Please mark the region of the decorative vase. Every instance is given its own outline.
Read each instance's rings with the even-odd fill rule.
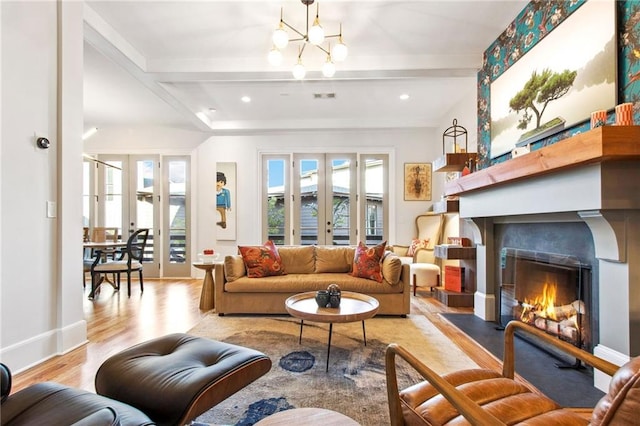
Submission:
[[[334,292],[329,292],[329,303],[332,309],[333,308],[338,308],[340,305],[341,295],[340,291],[332,291]]]
[[[595,111],[591,113],[591,119],[590,126],[591,124],[591,129],[602,126],[606,125],[607,115],[607,111],[605,110],[598,110],[600,111]]]
[[[625,103],[615,106],[615,124],[618,126],[629,126],[634,125],[633,112],[633,103]]]
[[[329,306],[330,300],[330,295],[328,291],[326,290],[320,290],[316,292],[316,294],[315,299],[319,307],[327,307],[328,304]]]

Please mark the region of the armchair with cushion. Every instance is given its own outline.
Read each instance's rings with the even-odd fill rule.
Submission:
[[[478,369],[464,370],[440,376],[403,348],[395,344],[388,345],[386,356],[387,392],[392,426],[411,425],[440,425],[453,424],[494,425],[516,424],[541,425],[640,425],[640,357],[635,357],[621,367],[615,365],[535,328],[518,321],[511,321],[505,329],[504,356],[502,373],[488,369]],[[593,410],[564,408],[535,389],[530,388],[514,378],[515,363],[514,344],[514,334],[516,330],[530,334],[605,373],[613,377],[608,392],[597,404]],[[396,357],[402,358],[424,377],[425,381],[399,391],[395,367]]]
[[[426,263],[435,264],[436,260],[434,254],[434,249],[435,245],[439,244],[443,223],[443,215],[435,213],[427,213],[417,216],[415,220],[416,228],[416,236],[406,245],[402,245],[394,244],[388,248],[401,258],[402,263]]]

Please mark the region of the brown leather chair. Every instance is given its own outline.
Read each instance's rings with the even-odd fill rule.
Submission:
[[[640,357],[636,357],[621,367],[617,366],[521,322],[513,321],[506,326],[503,368],[502,373],[487,369],[464,370],[440,376],[400,346],[392,344],[387,348],[386,360],[387,388],[390,414],[392,426],[411,425],[438,425],[469,424],[486,426],[512,424],[541,425],[640,425]],[[514,378],[514,330],[526,332],[564,351],[612,377],[608,393],[600,400],[593,410],[564,408],[535,389],[530,388]],[[402,390],[398,389],[395,364],[397,356],[402,358],[421,374],[426,380]]]
[[[187,424],[196,417],[233,394],[269,371],[271,367],[271,360],[260,352],[248,348],[180,333],[176,333],[145,342],[125,350],[107,359],[98,370],[95,380],[97,394],[51,382],[37,383],[11,395],[11,374],[7,367],[0,363],[2,399],[0,414],[0,425],[62,425],[66,424],[83,425],[180,425]]]

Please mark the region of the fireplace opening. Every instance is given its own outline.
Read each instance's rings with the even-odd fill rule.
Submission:
[[[591,266],[570,255],[518,249],[505,247],[501,251],[501,272],[502,278],[500,288],[500,323],[503,327],[511,320],[522,321],[583,349],[590,350],[592,343],[590,326],[591,322],[589,308],[591,304]]]

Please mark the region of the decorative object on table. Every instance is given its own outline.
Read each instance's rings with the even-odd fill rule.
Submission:
[[[471,245],[471,241],[469,238],[456,236],[454,237],[447,237],[447,244],[453,245],[457,245],[465,247],[470,247]]]
[[[216,250],[212,249],[204,249],[202,253],[198,254],[198,258],[202,263],[209,264],[213,263],[213,262],[219,258],[219,254],[214,251]]]
[[[337,284],[333,283],[335,284],[330,284],[327,289],[329,297],[329,304],[331,308],[337,308],[340,306],[341,296],[341,292],[340,288]]]
[[[623,103],[616,106],[615,109],[615,125],[620,126],[629,126],[634,125],[633,114],[633,103]]]
[[[316,294],[315,299],[319,307],[323,308],[328,306],[330,301],[330,295],[328,290],[320,290],[316,292]]]
[[[436,159],[433,163],[433,170],[440,172],[462,172],[465,167],[469,168],[469,172],[473,172],[475,168],[475,164],[477,160],[477,153],[472,153],[468,152],[468,134],[466,128],[457,124],[457,119],[453,119],[452,125],[443,132],[443,156]],[[464,146],[457,140],[464,137]]]
[[[591,113],[591,121],[590,123],[591,129],[602,126],[606,125],[607,115],[607,111],[605,110],[599,110]]]
[[[431,191],[432,165],[429,163],[404,163],[404,200],[409,201],[427,201],[431,200]]]
[[[512,150],[512,158],[516,158],[519,156],[526,154],[530,152],[530,145],[528,144],[526,145],[521,147],[517,147]]]

